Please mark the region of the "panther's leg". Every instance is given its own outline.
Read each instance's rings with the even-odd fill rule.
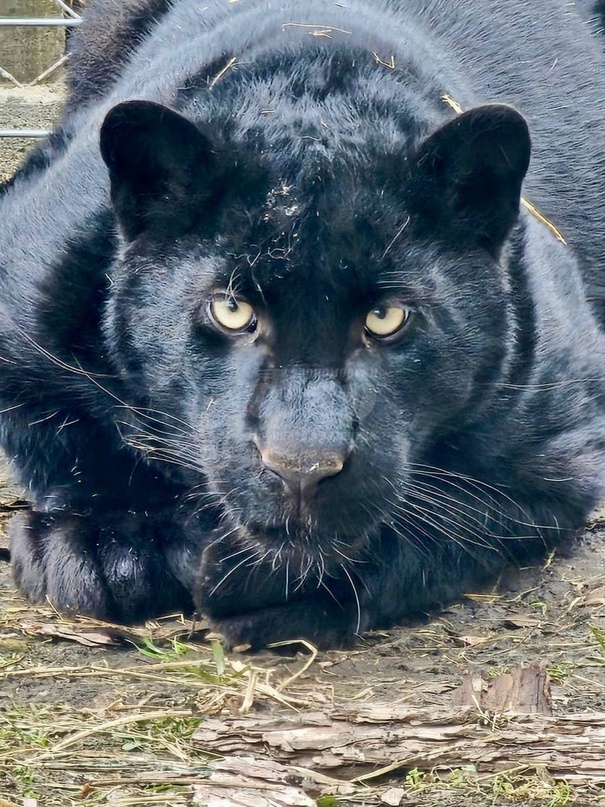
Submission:
[[[194,529],[185,530],[179,506],[179,488],[127,450],[112,433],[99,424],[73,413],[59,412],[37,424],[31,414],[24,419],[24,410],[15,410],[10,423],[3,421],[4,445],[18,479],[29,489],[33,503],[32,512],[15,517],[11,529],[10,551],[16,581],[26,597],[37,603],[47,597],[56,608],[123,622],[134,622],[174,610],[191,610],[192,602],[187,583],[194,575],[198,563],[196,541],[200,533]]]

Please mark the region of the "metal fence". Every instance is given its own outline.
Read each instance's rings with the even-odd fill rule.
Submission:
[[[59,26],[69,28],[79,25],[81,21],[80,15],[64,0],[54,0],[58,12],[58,16],[37,18],[33,17],[20,18],[16,17],[0,17],[0,28],[9,27],[55,27]],[[18,87],[33,86],[45,80],[61,67],[67,59],[67,54],[63,54],[60,58],[50,65],[31,81],[27,82],[22,82],[0,65],[0,77]],[[39,138],[47,136],[50,132],[44,130],[0,129],[0,137],[16,137]]]

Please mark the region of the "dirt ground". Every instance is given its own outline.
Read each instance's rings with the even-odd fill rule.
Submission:
[[[281,658],[269,653],[253,657],[223,653],[217,640],[208,639],[201,628],[178,616],[124,631],[81,618],[61,617],[48,606],[30,606],[14,591],[8,561],[6,529],[12,510],[23,506],[22,493],[11,484],[7,469],[0,463],[0,806],[65,807],[72,805],[189,805],[267,807],[290,805],[431,805],[447,807],[492,807],[515,804],[557,807],[572,804],[589,807],[605,804],[605,732],[599,729],[605,717],[605,526],[596,519],[570,557],[552,557],[540,568],[511,573],[495,590],[473,595],[427,621],[370,637],[356,650]],[[465,718],[486,733],[472,746],[472,757],[457,751],[450,731],[447,765],[441,753],[420,748],[431,733],[412,718],[408,732],[421,750],[402,758],[389,726],[374,751],[384,763],[369,765],[355,734],[362,729],[351,721],[347,765],[336,765],[330,775],[314,772],[313,754],[306,769],[289,767],[286,779],[271,778],[268,759],[279,754],[266,737],[236,773],[227,753],[227,773],[204,731],[211,723],[245,721],[269,716],[293,722],[358,708],[408,708],[419,714],[456,715],[455,692],[470,674],[483,676],[485,686],[506,672],[537,662],[548,672],[553,715],[542,724],[527,723],[529,735],[508,761],[493,762],[512,725],[506,715],[492,715],[479,708]],[[46,126],[56,113],[60,90],[40,87],[34,91],[0,90],[0,126]],[[580,735],[557,739],[541,757],[533,752],[551,728],[572,718],[583,720],[592,739],[589,746],[592,762],[562,769],[560,760],[571,758]],[[0,177],[11,174],[29,143],[0,140]],[[291,735],[287,753],[295,759],[297,747]],[[376,777],[366,775],[384,767],[391,769]],[[317,729],[314,747],[321,748],[321,731]]]

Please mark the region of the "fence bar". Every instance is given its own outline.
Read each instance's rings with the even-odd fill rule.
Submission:
[[[64,55],[34,79],[28,86],[33,86],[42,81],[64,64],[65,64],[69,57],[65,54]]]
[[[55,0],[56,5],[58,5],[68,16],[72,18],[79,19],[80,15],[73,10],[64,0]]]
[[[44,27],[48,26],[53,27],[57,26],[70,27],[81,25],[81,19],[52,17],[44,18],[11,18],[0,18],[0,27],[29,26],[33,26]]]
[[[62,0],[54,0],[60,9],[70,16],[66,18],[60,17],[34,18],[36,17],[20,18],[12,17],[8,18],[0,17],[0,27],[18,27],[22,26],[29,27],[64,27],[68,28],[78,26],[81,22],[81,17]],[[0,129],[0,138],[31,138],[40,139],[51,135],[51,130],[29,129]],[[33,81],[32,84],[42,79],[64,63],[67,57],[63,56]],[[0,74],[14,83],[18,87],[25,86],[0,67]]]
[[[18,138],[22,137],[29,138],[44,138],[51,134],[51,131],[41,130],[0,129],[0,138]]]

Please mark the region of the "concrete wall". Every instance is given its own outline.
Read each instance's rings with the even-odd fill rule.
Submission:
[[[65,29],[61,27],[50,28],[34,27],[0,27],[0,66],[22,83],[32,81],[61,57],[65,48]],[[0,0],[0,17],[34,17],[61,16],[60,11],[54,0]],[[54,72],[49,80],[55,79],[60,75]]]

